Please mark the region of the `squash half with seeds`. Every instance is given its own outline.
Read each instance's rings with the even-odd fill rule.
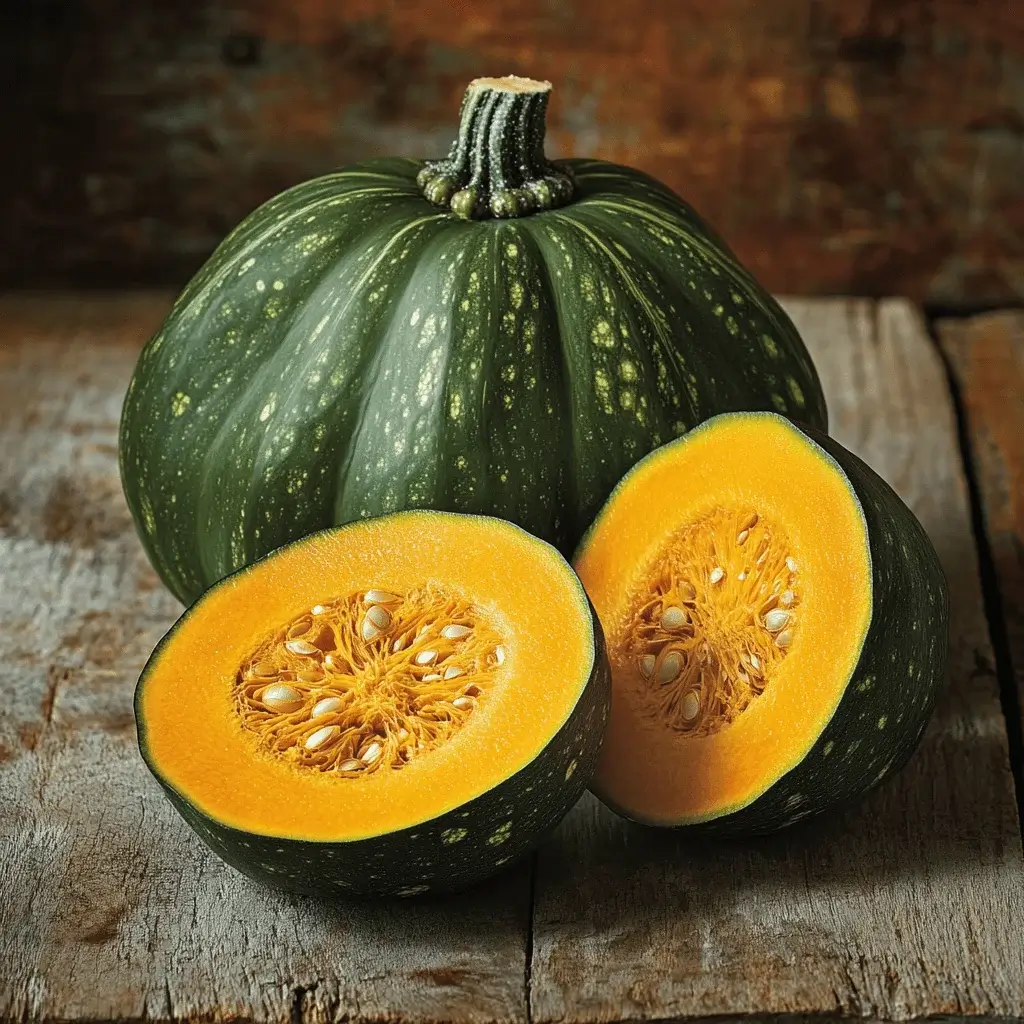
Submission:
[[[511,524],[492,519],[432,512],[407,512],[318,533],[282,549],[219,583],[185,613],[156,649],[139,680],[135,704],[141,753],[178,811],[206,843],[227,862],[267,884],[311,894],[412,894],[458,888],[489,875],[533,847],[578,799],[594,771],[608,713],[610,682],[600,626],[578,579],[557,551]]]
[[[593,789],[612,807],[641,822],[724,833],[771,831],[863,793],[902,765],[916,747],[942,685],[947,646],[947,585],[935,551],[920,524],[891,488],[861,460],[826,435],[769,413],[721,415],[647,457],[622,480],[583,542],[575,564],[605,629],[613,678],[612,716]]]
[[[814,367],[791,321],[688,205],[665,186],[632,169],[596,160],[549,161],[543,153],[549,83],[506,77],[476,80],[467,90],[458,137],[445,160],[374,159],[299,185],[262,205],[229,235],[184,291],[141,356],[124,404],[120,440],[121,472],[127,499],[148,555],[168,587],[186,603],[223,576],[294,538],[332,525],[407,508],[435,508],[505,517],[570,554],[619,479],[642,456],[718,411],[774,409],[826,429],[826,409]]]

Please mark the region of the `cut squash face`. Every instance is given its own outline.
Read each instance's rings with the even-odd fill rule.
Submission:
[[[593,772],[608,709],[608,678],[599,626],[578,580],[557,551],[510,524],[488,518],[412,511],[327,531],[290,545],[218,584],[188,611],[161,644],[139,682],[136,705],[143,755],[184,815],[224,858],[267,880],[294,889],[372,892],[455,887],[488,873],[531,845],[563,815]],[[328,862],[314,879],[285,855],[294,843],[307,863],[313,845]]]
[[[675,826],[716,821],[743,825],[743,812],[772,790],[771,804],[787,787],[782,781],[820,745],[821,774],[837,745],[823,737],[858,676],[879,590],[872,537],[862,497],[837,459],[808,434],[777,415],[753,413],[720,416],[642,461],[619,485],[582,544],[575,564],[605,630],[613,679],[612,714],[593,789],[613,807],[641,822]],[[755,831],[771,828],[846,796],[823,785],[819,793],[784,793],[783,811],[758,820]],[[944,617],[945,584],[926,537],[922,554],[905,544],[903,552],[885,557],[909,560],[933,579],[932,599]],[[916,664],[930,662],[924,691],[928,711],[935,689],[936,627],[918,633],[932,645]],[[876,768],[893,768],[888,742],[854,741],[854,756],[886,757]],[[884,491],[886,511],[913,524],[915,545],[924,537],[910,513],[873,473]],[[912,612],[887,598],[894,628]],[[822,438],[845,462],[855,457]],[[881,710],[871,721],[883,721],[882,732],[891,716]],[[872,472],[857,459],[856,473]]]

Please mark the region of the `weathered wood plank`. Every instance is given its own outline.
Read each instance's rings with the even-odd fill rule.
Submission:
[[[1007,311],[961,320],[944,320],[937,323],[940,342],[956,378],[966,420],[987,535],[992,554],[1021,716],[1021,726],[1024,731],[1024,312]]]
[[[165,298],[98,301],[0,300],[0,622],[0,688],[7,706],[0,722],[0,849],[5,872],[0,898],[0,1019],[207,1017],[282,1021],[297,1010],[310,1019],[509,1020],[525,1016],[523,976],[527,902],[523,871],[453,903],[323,905],[258,889],[207,854],[166,806],[134,751],[130,690],[145,654],[178,609],[158,585],[135,542],[116,482],[115,435],[119,399],[140,338],[165,308]],[[1014,926],[1024,910],[1019,836],[950,420],[940,374],[906,306],[833,303],[793,307],[827,381],[837,435],[872,460],[901,489],[934,536],[955,589],[952,684],[921,751],[897,781],[840,819],[751,844],[696,845],[627,826],[587,800],[540,858],[531,1007],[537,1020],[633,1019],[720,1013],[836,1013],[898,1019],[931,1014],[1018,1016],[1024,1011],[1024,966]]]
[[[275,191],[345,163],[385,152],[436,158],[448,149],[461,90],[473,75],[514,72],[553,80],[551,153],[602,157],[640,166],[683,193],[716,227],[769,288],[811,294],[898,294],[944,302],[1020,300],[1024,284],[1024,5],[1013,0],[644,0],[490,0],[486,3],[292,0],[145,0],[130,4],[11,3],[0,42],[0,83],[7,81],[12,101],[0,107],[0,136],[19,158],[0,162],[0,280],[19,283],[181,281],[244,214]]]
[[[975,553],[949,395],[940,363],[915,312],[903,301],[881,302],[794,302],[789,305],[822,374],[836,436],[875,466],[913,507],[933,538],[952,586],[951,680],[919,751],[901,774],[857,807],[782,835],[741,843],[694,842],[623,823],[590,798],[580,804],[538,858],[530,1007],[534,1022],[680,1018],[720,1014],[820,1014],[900,1020],[936,1015],[1017,1017],[1024,1014],[1024,946],[1019,939],[1024,907],[1024,862],[991,647],[982,609]]]
[[[226,867],[203,847],[166,803],[137,753],[131,704],[134,682],[148,652],[179,611],[145,561],[119,491],[115,435],[121,399],[141,340],[167,309],[167,296],[99,299],[0,299],[0,683],[4,707],[0,728],[0,1020],[159,1019],[333,1020],[514,1021],[525,1019],[525,955],[529,907],[529,873],[522,868],[454,902],[329,903],[282,895],[259,887]]]

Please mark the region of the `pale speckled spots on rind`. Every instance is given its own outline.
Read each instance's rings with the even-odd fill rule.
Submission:
[[[510,820],[503,824],[490,835],[488,836],[487,841],[489,845],[500,845],[507,842],[512,832],[513,824]]]
[[[216,575],[280,543],[292,529],[324,525],[323,517],[369,515],[415,500],[427,503],[472,502],[475,509],[488,498],[487,483],[496,479],[496,460],[516,461],[509,488],[493,492],[493,510],[549,535],[555,520],[577,531],[589,518],[623,467],[667,436],[669,421],[694,422],[702,410],[700,390],[689,378],[680,378],[679,352],[669,352],[654,336],[682,329],[694,336],[681,295],[668,296],[663,283],[615,236],[605,246],[640,285],[665,298],[653,304],[650,320],[626,321],[622,303],[635,307],[617,272],[608,272],[606,253],[592,245],[572,248],[540,218],[465,231],[463,241],[432,250],[438,252],[438,293],[446,310],[462,312],[467,345],[471,329],[477,348],[486,353],[493,328],[480,315],[491,299],[508,307],[493,314],[514,313],[521,354],[532,363],[518,363],[515,392],[508,388],[494,395],[495,412],[507,419],[507,439],[478,454],[471,470],[448,475],[438,446],[406,444],[404,438],[433,429],[404,409],[391,420],[408,424],[398,440],[389,436],[386,452],[375,451],[367,466],[382,462],[384,474],[414,458],[423,463],[383,488],[374,485],[370,472],[350,480],[342,493],[336,467],[349,442],[340,430],[316,444],[315,486],[303,491],[299,518],[275,502],[275,481],[288,479],[286,463],[296,448],[253,429],[243,443],[240,434],[224,431],[219,443],[239,456],[236,470],[221,469],[207,480],[227,499],[222,508],[212,505],[201,513],[196,507],[197,484],[182,483],[173,516],[183,524],[191,513],[220,518],[221,554],[204,556],[206,578],[197,578],[195,554],[169,552],[164,559],[166,572],[180,589],[195,591]],[[347,308],[384,325],[402,304],[404,266],[418,279],[417,261],[435,235],[434,224],[416,228],[388,252],[389,237],[367,246],[345,264],[345,238],[366,235],[366,199],[352,201],[342,177],[310,184],[258,212],[219,252],[227,255],[221,267],[212,263],[192,293],[216,296],[214,315],[223,315],[221,337],[233,330],[235,345],[223,344],[223,362],[203,386],[204,367],[186,389],[203,405],[206,422],[216,422],[232,396],[250,390],[252,375],[266,360],[266,337],[254,332],[246,304],[252,299],[254,275],[246,274],[234,285],[247,254],[231,262],[231,246],[244,247],[250,230],[270,232],[269,258],[260,260],[259,275],[284,305],[266,306],[261,321],[285,332],[299,359],[272,362],[313,395],[306,403],[282,398],[289,418],[301,428],[337,415],[353,374],[340,341],[346,323],[339,311]],[[608,419],[607,431],[581,430],[566,408],[567,394],[560,380],[557,389],[548,385],[549,364],[543,362],[553,350],[560,364],[573,346],[551,347],[561,328],[550,329],[549,286],[535,277],[554,265],[552,258],[538,259],[537,236],[549,236],[558,252],[558,266],[569,271],[564,287],[573,290],[572,271],[589,276],[594,314],[580,332],[587,339],[599,320],[612,325],[612,338],[638,347],[600,366],[609,382],[606,396],[590,395]],[[451,326],[443,333],[448,348],[436,377],[428,380],[442,416],[450,409],[452,380],[484,380],[482,364],[469,377],[453,356]],[[540,444],[558,446],[568,437],[588,439],[575,461],[556,466],[534,456]],[[701,274],[717,273],[699,248],[673,230],[664,232],[677,259],[688,258]],[[381,222],[400,224],[400,203],[412,209],[400,183],[391,189],[378,189]],[[166,328],[187,335],[204,314],[202,305],[185,298]],[[464,394],[458,422],[467,433],[473,429],[478,390]],[[715,285],[705,289],[728,312],[743,288]],[[618,375],[621,356],[638,366],[640,396]],[[353,282],[379,258],[389,277],[375,270],[359,291],[337,274],[341,265]],[[258,514],[265,524],[256,545],[251,527],[240,540],[237,524]],[[504,262],[500,280],[490,274],[492,227]],[[321,359],[333,355],[320,380],[306,362],[306,351]],[[247,480],[261,481],[260,488],[243,502],[230,498]],[[200,466],[207,448],[177,452],[175,459]],[[172,504],[154,491],[154,514],[162,522]],[[267,403],[254,393],[247,412],[252,423]],[[183,364],[172,369],[179,381],[193,373]],[[531,482],[520,466],[545,475],[543,481]],[[581,465],[595,469],[568,487]],[[154,462],[143,475],[158,480],[160,468]],[[643,383],[653,377],[659,382],[657,393],[647,391]],[[310,304],[303,318],[293,319],[300,302]],[[755,311],[762,322],[764,313],[747,302],[744,315]],[[232,366],[234,382],[225,383],[224,367]],[[580,406],[580,422],[590,424],[585,404]],[[281,376],[268,371],[264,381],[275,384]],[[460,287],[454,267],[465,267]],[[531,489],[543,499],[521,498]],[[569,541],[565,533],[553,537],[561,544]],[[634,192],[642,204],[643,185]],[[576,509],[566,499],[578,495]],[[161,348],[154,339],[148,354]],[[583,367],[575,379],[587,380]]]

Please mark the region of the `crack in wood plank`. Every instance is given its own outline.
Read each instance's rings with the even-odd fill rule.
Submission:
[[[991,312],[968,318],[938,319],[934,329],[944,355],[955,391],[976,505],[976,526],[996,657],[1007,716],[1019,807],[1024,817],[1024,311]]]

